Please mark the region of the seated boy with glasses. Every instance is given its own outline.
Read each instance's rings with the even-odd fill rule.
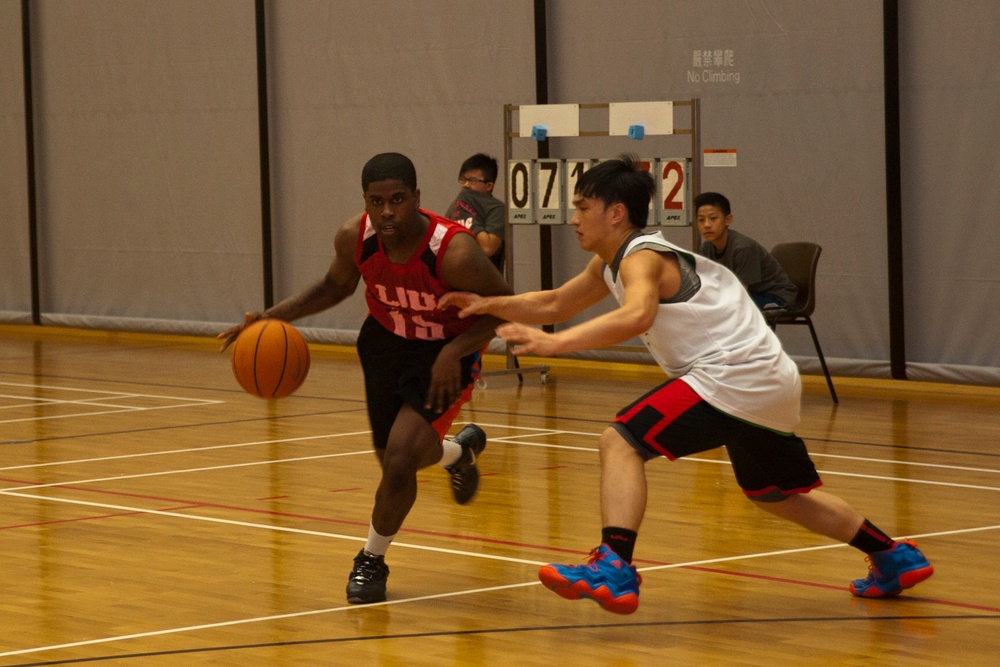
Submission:
[[[447,217],[462,224],[474,234],[481,248],[499,270],[503,273],[505,260],[504,241],[505,207],[503,202],[492,195],[498,173],[497,159],[483,153],[477,153],[464,161],[461,166],[458,179],[461,189],[456,197],[446,211]]]

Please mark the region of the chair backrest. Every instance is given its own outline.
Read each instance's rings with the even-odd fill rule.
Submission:
[[[822,249],[818,244],[807,242],[791,242],[778,244],[772,248],[771,253],[785,271],[793,284],[797,287],[798,293],[795,306],[788,311],[787,315],[795,315],[807,317],[811,316],[815,307],[815,283],[816,269]]]

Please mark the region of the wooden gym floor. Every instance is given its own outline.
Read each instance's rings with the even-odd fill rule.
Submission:
[[[987,665],[1000,653],[1000,586],[996,549],[1000,519],[1000,389],[835,378],[842,404],[833,407],[822,378],[806,378],[801,428],[828,490],[845,498],[893,536],[914,536],[937,569],[935,575],[897,600],[864,600],[851,597],[845,586],[867,570],[861,553],[775,519],[751,506],[734,483],[724,450],[682,461],[649,463],[649,506],[635,554],[643,576],[639,611],[627,617],[608,614],[589,601],[567,602],[537,584],[537,567],[547,562],[579,563],[599,540],[597,437],[616,410],[661,380],[653,368],[555,361],[546,384],[535,374],[490,377],[455,425],[476,420],[491,438],[481,460],[482,484],[478,499],[464,508],[452,503],[445,472],[436,466],[420,473],[420,497],[386,559],[391,569],[386,604],[347,606],[343,590],[353,557],[364,543],[378,471],[370,447],[360,370],[351,349],[314,345],[311,375],[295,396],[270,403],[242,393],[212,339],[0,325],[0,665],[563,665]]]

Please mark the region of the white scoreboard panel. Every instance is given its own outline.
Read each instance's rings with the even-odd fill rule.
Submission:
[[[573,216],[573,194],[577,180],[590,168],[603,160],[597,158],[572,158],[568,159],[544,159],[510,160],[507,166],[507,204],[510,224],[568,224]],[[690,158],[647,158],[639,160],[638,167],[653,174],[656,191],[650,206],[649,226],[686,226],[691,224]]]

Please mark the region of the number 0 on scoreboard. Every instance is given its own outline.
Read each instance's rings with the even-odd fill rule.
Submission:
[[[510,224],[534,224],[533,215],[532,176],[532,160],[512,160],[508,162],[507,187],[508,217]]]

